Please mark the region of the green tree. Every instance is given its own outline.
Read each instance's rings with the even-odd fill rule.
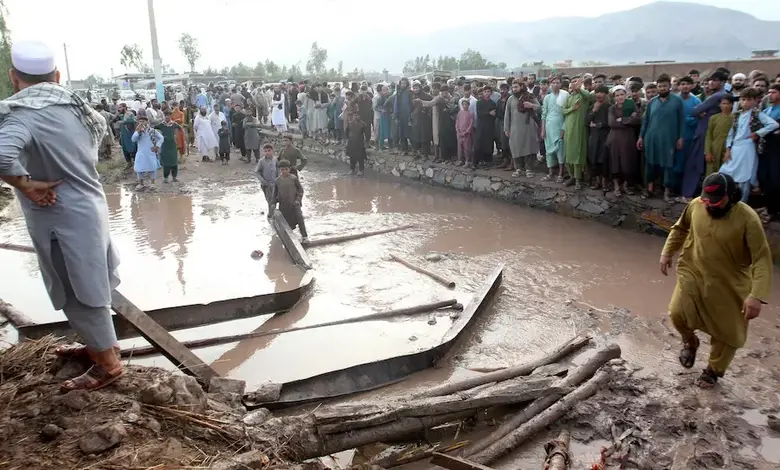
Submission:
[[[303,77],[303,73],[300,67],[297,64],[290,67],[288,72],[290,77],[295,81],[299,80]]]
[[[11,43],[10,32],[7,26],[7,20],[8,12],[2,0],[0,0],[0,70],[5,71],[0,74],[0,99],[3,99],[13,94],[13,87],[7,72],[11,67]]]
[[[440,55],[437,59],[433,61],[433,69],[436,70],[445,70],[445,71],[458,69],[458,59],[453,56],[442,56]]]
[[[127,44],[123,46],[120,55],[120,64],[124,66],[127,71],[130,67],[134,67],[140,71],[143,66],[143,54],[142,50],[138,44],[127,45]]]
[[[215,69],[211,67],[207,67],[204,71],[203,69],[203,74],[209,76],[218,74],[218,71]]]
[[[485,59],[480,52],[471,49],[467,49],[461,56],[459,62],[459,68],[463,70],[473,70],[497,68],[496,64]]]
[[[265,76],[266,72],[265,66],[262,61],[258,61],[253,70],[252,74],[255,76]]]
[[[337,67],[336,73],[339,77],[343,77],[344,72],[343,71],[343,61],[339,61]]]
[[[93,86],[98,85],[102,83],[104,83],[104,79],[101,77],[94,74],[90,74],[84,81],[87,87],[90,88]]]
[[[496,64],[496,68],[501,69],[506,69],[507,67],[507,63],[503,62],[499,62]]]
[[[246,65],[240,62],[238,64],[230,68],[229,75],[233,77],[246,76],[250,76],[253,69]]]
[[[185,57],[190,67],[190,71],[194,71],[195,63],[201,58],[201,54],[198,48],[197,40],[187,33],[182,33],[178,41],[179,48]]]
[[[265,69],[268,77],[278,77],[280,71],[280,67],[274,62],[268,59],[266,59],[265,64]]]
[[[176,73],[174,68],[167,64],[163,64],[165,63],[161,64],[161,72],[164,74],[174,74]]]
[[[326,70],[325,63],[328,57],[328,51],[324,48],[320,48],[316,41],[312,43],[309,58],[306,64],[306,69],[309,74],[314,74],[318,75],[323,73]]]

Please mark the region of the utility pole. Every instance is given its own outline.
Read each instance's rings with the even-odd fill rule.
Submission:
[[[161,103],[165,98],[162,79],[161,61],[159,53],[156,26],[154,12],[153,0],[148,0],[148,9],[150,28],[152,46],[153,62],[154,73],[156,86],[157,98]]]
[[[66,43],[63,43],[64,53],[66,68],[66,85],[69,89],[71,86],[71,77],[69,68],[69,64],[67,51],[67,47]]]

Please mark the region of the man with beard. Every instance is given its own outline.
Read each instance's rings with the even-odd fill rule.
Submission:
[[[586,124],[586,116],[593,97],[583,87],[584,79],[577,79],[571,82],[571,91],[562,107],[564,118],[564,148],[566,162],[569,168],[570,178],[564,182],[566,186],[574,185],[576,190],[580,190],[582,181],[583,173],[586,162],[588,135]]]
[[[476,128],[474,148],[474,164],[478,166],[487,166],[492,164],[492,160],[495,138],[495,123],[497,112],[497,105],[491,98],[493,90],[490,86],[485,86],[482,91],[482,97],[477,103],[477,110],[478,122]]]
[[[558,168],[557,183],[563,183],[563,178],[565,162],[564,141],[564,118],[562,108],[560,102],[566,102],[568,94],[561,91],[561,80],[558,76],[551,77],[551,84],[552,90],[549,94],[544,96],[542,104],[541,127],[541,131],[540,135],[545,144],[546,162],[548,169],[548,174],[542,179],[548,181],[554,179],[554,170]]]
[[[420,83],[416,82],[413,86],[413,94],[414,98],[413,105],[413,110],[411,116],[412,134],[412,142],[415,158],[427,158],[430,154],[430,146],[432,139],[432,121],[430,108],[423,108],[421,101],[430,101],[434,98],[429,94],[423,91]]]
[[[728,94],[724,88],[727,77],[723,72],[716,71],[709,78],[710,95],[701,103],[695,106],[686,116],[697,120],[696,128],[693,134],[693,141],[689,144],[685,142],[689,149],[683,173],[683,178],[680,201],[685,202],[689,199],[694,197],[700,181],[704,172],[704,161],[699,164],[698,159],[703,159],[705,153],[704,149],[710,118],[714,115],[719,113],[722,99]]]
[[[668,203],[672,203],[671,192],[671,185],[673,181],[674,157],[676,150],[681,150],[684,144],[683,137],[685,130],[685,117],[683,100],[678,96],[670,93],[670,77],[665,74],[661,74],[656,81],[659,95],[648,103],[636,148],[645,150],[645,177],[646,189],[642,194],[642,200],[653,196],[654,182],[657,178],[663,178],[664,190],[664,200]],[[569,135],[567,130],[567,140]]]
[[[509,98],[509,85],[506,83],[500,83],[500,93],[498,101],[496,103],[497,108],[496,113],[495,126],[496,140],[500,145],[496,144],[502,159],[501,169],[511,170],[512,166],[511,155],[508,138],[504,132],[504,122],[506,110],[506,104]]]
[[[512,93],[507,102],[504,120],[504,131],[509,140],[509,144],[512,156],[515,163],[515,171],[512,177],[520,177],[524,171],[526,178],[533,178],[533,172],[530,167],[532,158],[538,153],[539,149],[538,141],[539,127],[536,114],[540,107],[538,100],[528,92],[523,82],[515,81],[512,85]]]
[[[538,101],[540,94],[540,90],[537,85],[536,80],[537,78],[535,73],[530,73],[527,78],[526,87],[529,93],[534,96]]]
[[[677,282],[669,307],[670,319],[682,338],[683,345],[679,358],[682,367],[693,368],[700,342],[695,333],[696,329],[711,336],[709,364],[696,381],[696,385],[702,388],[711,388],[723,376],[739,348],[745,345],[749,320],[758,317],[771,292],[773,267],[770,249],[759,217],[749,206],[741,201],[740,190],[729,175],[714,173],[705,179],[701,196],[690,202],[670,231],[660,259],[660,267],[663,274],[667,275],[675,254],[682,249],[677,266]]]
[[[373,122],[373,106],[372,97],[368,90],[367,85],[362,85],[357,97],[357,105],[358,107],[360,120],[363,124],[360,128],[364,133],[365,147],[369,148],[371,137],[371,126]],[[351,122],[347,122],[348,127]]]
[[[741,73],[737,73],[732,76],[731,80],[732,92],[735,96],[739,96],[740,92],[747,87],[747,78],[745,74]]]
[[[397,135],[400,147],[404,155],[408,155],[409,149],[409,143],[408,141],[411,136],[410,127],[410,122],[412,110],[412,94],[409,88],[409,82],[408,78],[404,77],[400,79],[393,105],[393,119],[396,123],[397,127]]]
[[[683,101],[685,120],[685,131],[683,135],[684,143],[683,149],[675,153],[674,168],[675,191],[680,191],[686,168],[690,167],[688,173],[692,179],[695,178],[695,183],[697,186],[704,170],[704,160],[703,152],[700,156],[692,153],[694,138],[698,122],[697,118],[692,113],[694,108],[702,102],[690,92],[693,86],[693,80],[688,76],[684,76],[678,80],[679,95]],[[688,203],[684,195],[677,200],[677,202]]]

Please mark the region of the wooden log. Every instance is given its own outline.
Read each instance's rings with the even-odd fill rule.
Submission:
[[[462,390],[464,390],[488,383],[506,380],[516,377],[530,374],[536,368],[556,362],[588,344],[591,338],[588,336],[577,336],[557,348],[548,355],[525,364],[519,365],[454,382],[432,388],[418,395],[430,397],[447,395]]]
[[[471,460],[484,464],[489,464],[495,461],[534,436],[563,417],[566,413],[579,403],[591,397],[609,382],[610,374],[605,371],[599,371],[595,376],[553,405],[501,439],[493,443],[478,454],[470,456]]]
[[[187,341],[181,343],[187,347],[193,349],[234,342],[272,335],[276,335],[311,329],[354,323],[379,320],[391,317],[424,313],[443,308],[456,306],[457,302],[456,298],[421,305],[371,314],[363,316],[304,326],[267,331],[259,331],[241,334],[216,337]],[[123,349],[120,354],[124,357],[137,357],[155,354],[160,351],[153,347],[140,347]]]
[[[0,249],[20,252],[29,253],[35,253],[34,248],[29,246],[21,245],[10,243],[0,243]]]
[[[311,240],[305,245],[305,248],[309,248],[314,247],[345,242],[377,235],[389,233],[415,227],[414,223],[397,227],[351,234],[319,239]]]
[[[459,457],[452,456],[438,452],[435,452],[430,461],[433,464],[439,467],[451,470],[493,470],[493,469],[475,462],[470,461]]]
[[[354,404],[333,406],[315,412],[314,416],[319,434],[333,434],[372,427],[405,418],[431,416],[503,405],[522,403],[539,397],[553,395],[561,397],[568,391],[551,386],[558,380],[554,377],[528,378],[523,377],[497,385],[473,394],[454,395],[443,397],[421,398],[375,406],[367,404]]]
[[[179,342],[168,332],[115,289],[112,293],[112,309],[135,327],[143,337],[176,366],[184,372],[197,378],[199,382],[206,386],[210,383],[211,378],[220,376],[212,368]]]
[[[391,253],[388,255],[391,259],[411,269],[427,276],[431,278],[450,289],[454,289],[456,287],[456,283],[426,269],[422,267],[418,266],[395,255]]]
[[[303,459],[333,454],[341,451],[358,447],[375,442],[386,442],[409,438],[421,433],[427,429],[447,423],[466,419],[474,416],[475,411],[470,410],[427,417],[414,417],[406,418],[371,428],[331,435],[322,436],[321,445],[314,448],[309,445],[304,448],[302,454]]]
[[[562,430],[557,439],[552,440],[545,445],[545,451],[547,455],[544,467],[547,470],[568,470],[571,462],[571,457],[569,452],[570,438],[570,434],[568,429]]]
[[[19,311],[11,304],[0,300],[0,320],[4,318],[15,328],[17,328],[34,325],[34,322],[25,315]],[[6,322],[0,321],[1,324]]]
[[[296,264],[307,270],[312,269],[312,263],[305,250],[294,234],[288,223],[280,211],[276,210],[273,216],[273,226],[288,253]]]
[[[464,451],[464,455],[468,457],[481,452],[506,436],[534,417],[555,404],[558,398],[552,396],[538,399],[510,418],[489,435],[467,447]],[[609,361],[620,357],[621,351],[618,345],[611,344],[599,350],[596,354],[583,364],[569,373],[565,378],[560,380],[556,385],[562,388],[579,386],[583,382],[591,377],[605,364]]]

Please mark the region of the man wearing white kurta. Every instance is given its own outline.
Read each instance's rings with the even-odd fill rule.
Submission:
[[[218,141],[216,135],[213,131],[211,122],[209,118],[206,114],[207,111],[205,107],[201,107],[199,113],[195,118],[193,124],[193,129],[195,132],[197,147],[202,156],[203,161],[210,161],[210,156],[213,155],[215,159],[218,158]]]
[[[90,359],[94,363],[86,373],[63,383],[62,390],[94,390],[110,384],[124,373],[116,351],[117,341],[110,309],[112,290],[120,283],[116,271],[119,261],[109,235],[108,210],[105,196],[96,170],[98,145],[107,129],[105,119],[71,91],[58,85],[59,76],[51,49],[42,42],[16,42],[12,47],[10,77],[16,93],[0,103],[0,178],[16,188],[31,240],[37,256],[41,274],[54,308],[63,311],[72,328],[87,346],[57,348],[55,354]]]

